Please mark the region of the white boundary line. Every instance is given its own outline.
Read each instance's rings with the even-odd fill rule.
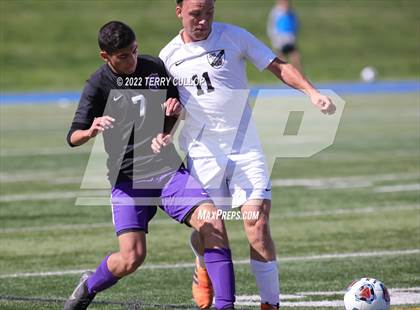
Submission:
[[[109,194],[105,195],[100,195],[103,193],[110,190],[108,189],[101,190],[63,191],[52,191],[20,194],[0,195],[0,202],[36,201],[49,200],[63,200],[77,198],[76,205],[90,206],[107,205],[109,204]],[[380,193],[384,193],[406,191],[420,191],[420,182],[415,184],[399,185],[379,187],[373,188],[373,192],[380,194]],[[69,178],[56,179],[58,180],[54,184],[67,184],[72,180]],[[230,198],[226,198],[228,202]],[[361,189],[361,186],[356,187]]]
[[[386,181],[410,180],[420,178],[420,175],[415,173],[403,173],[401,174],[385,174],[366,176],[335,177],[329,178],[299,179],[276,179],[272,180],[272,186],[289,187],[301,186],[312,190],[335,189],[365,188],[373,187],[375,182]],[[2,195],[0,198],[0,202],[12,202],[36,200],[61,200],[77,198],[78,205],[99,205],[108,204],[109,200],[109,194],[102,198],[100,190],[96,191],[89,191],[83,190],[81,191],[52,191],[31,193]],[[48,173],[37,173],[31,169],[26,175],[24,171],[13,175],[9,173],[0,173],[0,179],[1,183],[27,182],[34,181],[43,181],[52,184],[77,184],[81,181],[80,177],[68,176],[58,178],[56,174]],[[376,193],[384,193],[406,191],[420,191],[420,182],[413,184],[407,184],[393,185],[374,187],[373,190]],[[102,191],[109,191],[109,188]]]
[[[358,188],[373,187],[375,182],[409,180],[420,178],[420,174],[416,173],[399,173],[395,174],[385,174],[371,175],[357,176],[335,177],[317,178],[309,179],[305,178],[299,179],[275,179],[271,182],[273,186],[286,187],[294,187],[298,186],[307,188],[320,190],[325,189],[341,189]]]
[[[322,210],[318,210],[298,212],[291,212],[283,214],[276,214],[270,215],[270,218],[283,218],[304,217],[327,216],[334,215],[355,214],[364,213],[387,212],[392,212],[397,210],[400,211],[407,211],[418,210],[420,209],[420,205],[412,205],[390,206],[382,206],[384,207],[376,206],[362,208],[336,209],[328,210],[330,209]]]
[[[387,193],[392,192],[411,191],[420,191],[420,183],[416,183],[414,184],[408,184],[394,185],[377,187],[373,190],[377,193]]]
[[[406,250],[380,251],[351,253],[335,253],[319,255],[304,256],[282,257],[279,258],[279,262],[283,263],[301,261],[307,261],[351,258],[385,256],[407,255],[420,254],[420,249],[408,249]],[[13,278],[33,277],[56,276],[79,274],[87,270],[85,269],[80,269],[77,270],[47,271],[43,272],[21,273],[7,274],[0,275],[0,279]],[[147,264],[141,267],[140,270],[144,270],[146,269],[153,270],[172,269],[191,268],[195,265],[193,263],[181,262],[183,263],[171,264]],[[242,265],[249,264],[249,259],[235,260],[234,265]]]
[[[84,195],[96,196],[100,196],[100,198],[107,197],[109,203],[109,190],[85,190],[83,191],[55,191],[41,192],[22,194],[16,194],[6,195],[0,196],[0,202],[10,202],[25,201],[34,200],[38,201],[43,200],[58,200],[67,199],[86,198],[90,197],[84,197]]]
[[[91,152],[90,148],[82,148],[71,150],[65,147],[51,147],[47,148],[40,148],[18,149],[20,148],[12,149],[3,149],[0,153],[0,157],[13,157],[34,156],[38,156],[61,155],[66,155],[83,154],[87,154]]]
[[[394,174],[362,175],[356,176],[327,177],[319,178],[274,179],[271,182],[273,187],[294,187],[299,186],[314,189],[335,189],[356,188],[373,186],[375,182],[407,180],[411,180],[420,178],[420,174],[414,173],[396,173]],[[74,171],[70,170],[66,170],[62,172],[50,172],[31,170],[24,170],[13,173],[0,173],[0,182],[5,183],[25,182],[34,181],[44,181],[57,182],[58,184],[66,182],[76,184],[80,183],[84,176],[80,174],[74,174]],[[59,176],[64,174],[68,175],[64,177]]]
[[[299,292],[295,294],[280,294],[280,303],[281,307],[343,307],[344,305],[343,299],[337,300],[300,301],[303,299],[314,296],[329,296],[344,295],[345,291],[332,291],[318,292],[314,291],[310,292]],[[413,287],[411,288],[398,288],[388,289],[391,297],[391,306],[399,305],[420,304],[420,287]],[[247,306],[259,306],[260,302],[260,297],[257,295],[240,295],[236,297],[236,305]]]

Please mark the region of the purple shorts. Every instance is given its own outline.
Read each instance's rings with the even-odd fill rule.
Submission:
[[[191,176],[188,170],[181,167],[178,171],[152,177],[150,179],[124,183],[118,183],[113,187],[111,197],[113,220],[115,230],[117,235],[130,231],[143,231],[148,232],[148,223],[153,218],[156,213],[158,206],[171,217],[180,223],[184,223],[186,218],[197,206],[206,201],[211,201],[207,193],[201,186],[195,178]]]

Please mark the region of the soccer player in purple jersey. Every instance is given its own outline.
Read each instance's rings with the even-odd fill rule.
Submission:
[[[71,146],[80,146],[102,132],[108,157],[107,163],[109,180],[112,187],[111,199],[114,225],[119,244],[119,251],[106,256],[94,272],[84,272],[79,283],[65,304],[64,309],[86,309],[96,294],[116,284],[121,278],[134,272],[144,261],[146,254],[146,234],[148,230],[148,224],[157,211],[157,205],[172,218],[193,228],[198,231],[205,245],[205,263],[215,291],[215,305],[217,309],[233,309],[235,297],[234,276],[232,260],[225,228],[223,221],[217,218],[201,219],[197,216],[201,210],[210,213],[217,211],[208,195],[183,166],[174,147],[169,145],[161,154],[155,154],[151,148],[152,139],[160,132],[169,132],[181,108],[176,87],[170,84],[162,86],[155,83],[145,84],[146,80],[168,78],[161,59],[138,54],[138,47],[134,33],[130,27],[121,22],[111,21],[100,28],[98,40],[101,56],[106,63],[97,70],[86,83],[67,138],[68,142]],[[138,82],[133,86],[126,83],[132,77]],[[162,97],[162,92],[167,94]]]

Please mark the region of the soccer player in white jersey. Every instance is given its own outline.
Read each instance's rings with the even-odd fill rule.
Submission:
[[[267,47],[246,30],[233,25],[213,22],[215,0],[177,0],[176,14],[184,27],[177,36],[161,51],[160,55],[170,75],[179,81],[193,80],[197,83],[186,83],[178,86],[181,101],[186,111],[185,122],[180,139],[182,149],[188,153],[188,166],[191,172],[202,184],[214,199],[217,207],[226,208],[223,202],[217,205],[217,197],[231,197],[231,207],[239,207],[243,214],[259,210],[259,218],[255,220],[244,219],[244,227],[250,246],[250,263],[261,298],[261,309],[277,309],[279,305],[279,281],[275,247],[269,230],[269,213],[271,206],[271,188],[265,159],[256,132],[255,125],[246,116],[250,110],[247,103],[248,87],[245,65],[247,59],[261,71],[268,70],[289,86],[300,90],[309,96],[311,102],[326,114],[334,113],[335,107],[329,98],[319,93],[296,68],[280,59]],[[204,267],[202,246],[197,234],[192,234],[191,243],[196,256],[196,269],[193,281],[193,297],[199,308],[209,308],[212,302],[212,288]],[[153,139],[152,148],[156,153],[167,144],[168,137],[162,134]]]

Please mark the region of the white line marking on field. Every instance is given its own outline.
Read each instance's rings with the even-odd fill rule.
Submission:
[[[22,194],[18,194],[4,195],[0,197],[0,202],[6,202],[27,201],[31,200],[35,201],[44,200],[48,200],[69,199],[78,198],[84,195],[92,195],[90,196],[100,195],[108,197],[108,205],[109,203],[109,191],[99,190],[91,190],[87,191],[85,190],[83,191],[53,191],[32,193]]]
[[[420,175],[416,173],[402,173],[398,174],[383,174],[375,175],[355,176],[322,178],[306,179],[276,179],[272,180],[272,186],[287,187],[302,186],[311,189],[338,189],[361,188],[374,186],[375,182],[387,181],[391,181],[408,180],[420,178]]]
[[[342,294],[344,294],[344,290],[342,291],[331,291],[303,292],[297,292],[296,295],[315,296],[332,296]],[[415,292],[420,290],[420,287],[412,287],[410,288],[399,288],[389,289],[389,292],[410,292],[414,291]]]
[[[343,299],[338,300],[302,301],[302,299],[315,296],[334,296],[339,295],[344,296],[344,291],[310,292],[299,292],[295,294],[280,294],[281,306],[282,307],[344,307]],[[388,289],[391,297],[391,305],[394,306],[399,305],[420,304],[420,287],[415,287],[411,288],[398,288]],[[260,306],[260,297],[257,295],[240,295],[236,297],[236,305],[245,306]]]
[[[303,217],[328,216],[332,215],[355,214],[363,214],[381,212],[392,212],[396,211],[401,212],[405,211],[420,210],[420,205],[407,205],[403,206],[369,207],[364,208],[346,209],[319,210],[283,213],[270,215],[271,218],[282,219],[286,218]],[[0,229],[0,233],[14,233],[37,232],[60,230],[73,230],[86,229],[103,228],[107,227],[112,228],[112,223],[103,222],[101,223],[72,224],[52,225],[48,226],[16,227],[6,228]],[[174,220],[167,218],[163,218],[161,219],[153,219],[150,223],[151,226],[156,225],[161,225],[174,224]]]
[[[60,191],[58,192],[52,191],[48,192],[32,193],[22,194],[18,194],[4,195],[0,197],[0,202],[8,202],[25,201],[32,200],[36,201],[41,200],[50,200],[67,199],[76,198],[78,194],[78,192],[68,191]]]
[[[327,300],[319,301],[297,301],[297,300],[305,298],[305,296],[292,295],[296,301],[283,301],[285,300],[289,300],[292,298],[285,298],[291,295],[280,295],[280,304],[282,308],[285,307],[343,307],[344,305],[343,300],[330,300],[332,301]],[[236,300],[235,305],[238,306],[253,306],[258,307],[260,304],[260,299],[258,295],[239,295],[241,296],[236,296]]]
[[[28,174],[18,172],[20,173],[10,174],[11,173],[5,174],[0,174],[0,182],[6,184],[6,183],[33,182],[41,182],[51,184],[77,184],[81,182],[82,178],[80,175],[79,177],[73,176],[59,176],[63,174],[58,171],[55,175],[50,173],[40,173]]]
[[[406,205],[402,206],[389,206],[379,207],[377,206],[373,207],[357,208],[345,209],[319,210],[296,212],[291,212],[282,214],[277,213],[269,216],[272,218],[283,218],[304,217],[327,216],[334,215],[353,214],[357,214],[374,213],[379,211],[382,212],[393,212],[397,210],[400,211],[407,211],[418,210],[420,209],[420,205]]]
[[[399,255],[407,255],[420,254],[420,249],[410,249],[408,250],[378,251],[370,252],[346,253],[335,253],[319,255],[304,256],[282,257],[279,258],[279,262],[283,263],[301,261],[306,261],[330,259],[340,259],[360,257],[394,256]],[[22,273],[6,274],[0,275],[0,279],[9,278],[34,277],[53,276],[80,274],[87,269],[81,269],[79,270],[49,271],[43,272]],[[183,262],[175,264],[147,264],[141,267],[140,270],[147,269],[155,270],[168,269],[193,268],[194,264],[189,262]],[[241,260],[235,260],[233,264],[240,265],[249,264],[249,259],[245,259]]]
[[[410,173],[401,173],[397,174],[384,174],[374,175],[321,178],[314,178],[310,179],[306,178],[290,179],[273,179],[271,183],[275,187],[292,187],[301,186],[310,189],[320,190],[321,189],[340,189],[361,188],[374,186],[374,182],[409,180],[420,178],[420,174]],[[17,173],[0,173],[0,182],[7,183],[38,181],[45,181],[51,184],[80,184],[83,175],[76,176],[73,171],[55,172],[36,171],[32,170],[26,171],[24,170]],[[71,174],[67,176],[61,176],[64,174]]]
[[[112,228],[112,224],[109,222],[107,223],[102,223],[80,224],[70,224],[56,225],[44,226],[24,227],[20,227],[0,229],[0,233],[22,233],[31,232],[29,233],[38,232],[50,231],[63,230],[79,230],[83,229],[104,228],[108,228],[106,227]]]
[[[113,227],[112,222],[102,222],[104,223],[78,224],[68,224],[56,225],[44,226],[22,227],[16,227],[0,229],[0,234],[3,233],[7,234],[8,233],[23,233],[30,232],[28,233],[39,232],[49,231],[64,230],[78,230],[85,229],[104,228],[108,228],[112,229]],[[155,219],[148,225],[159,225],[164,224],[164,225],[177,223],[171,219]]]
[[[24,171],[19,171],[3,173],[0,173],[0,182],[3,183],[33,182],[47,182],[50,184],[80,184],[83,178],[83,172],[79,172],[74,170],[60,170],[52,172],[52,171],[26,170],[22,170]],[[104,179],[98,176],[97,178],[90,177],[90,180],[95,181],[100,181]]]
[[[405,255],[420,254],[420,249],[412,249],[410,250],[401,250],[379,251],[366,252],[346,253],[337,253],[317,255],[307,256],[300,256],[280,258],[280,262],[308,261],[316,260],[333,259],[353,258],[358,257],[369,257],[386,256]],[[248,259],[240,262],[244,263],[248,263]]]
[[[413,184],[406,184],[398,185],[386,186],[376,187],[374,190],[375,192],[382,193],[396,192],[407,191],[420,191],[420,183],[417,183]]]
[[[284,187],[291,186],[302,186],[311,189],[319,190],[320,189],[342,189],[370,187],[374,186],[374,182],[383,181],[391,181],[408,180],[420,178],[419,174],[407,173],[405,174],[389,174],[365,176],[338,177],[330,178],[306,179],[278,179],[272,180],[272,185]],[[36,201],[45,200],[71,199],[77,198],[76,205],[105,205],[109,204],[109,195],[100,196],[97,191],[84,191],[53,191],[32,193],[4,195],[0,197],[0,202]],[[0,183],[28,182],[46,182],[50,184],[79,184],[81,181],[80,177],[74,176],[59,176],[64,173],[50,173],[32,171],[21,171],[15,174],[9,173],[4,173],[0,174]],[[404,191],[420,191],[420,183],[412,184],[384,186],[374,188],[374,192],[380,193]]]
[[[70,149],[70,147],[52,147],[48,148],[40,148],[18,149],[3,149],[0,153],[0,157],[12,157],[35,156],[40,156],[59,155],[63,155],[82,154],[86,154],[91,152],[90,148],[84,148]]]

